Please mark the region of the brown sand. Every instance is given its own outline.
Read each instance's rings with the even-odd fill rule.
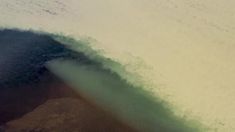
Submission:
[[[57,78],[53,75],[47,72],[41,77],[40,81],[32,85],[25,86],[8,90],[1,92],[0,111],[0,122],[2,126],[0,129],[7,132],[63,132],[67,131],[72,132],[114,132],[131,132],[135,130],[133,130],[121,122],[117,120],[109,114],[80,97],[80,95],[71,88]]]

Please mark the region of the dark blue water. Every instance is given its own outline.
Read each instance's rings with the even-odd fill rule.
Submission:
[[[41,74],[46,71],[44,64],[48,61],[60,57],[64,57],[68,55],[68,52],[64,46],[55,41],[49,37],[45,35],[41,35],[30,32],[26,32],[14,30],[2,30],[0,33],[0,87],[6,87],[14,85],[20,85],[23,83],[28,83],[37,80],[40,75]]]
[[[5,122],[16,118],[21,116],[26,113],[30,111],[48,99],[50,88],[53,83],[58,83],[58,79],[47,70],[45,66],[46,62],[58,58],[78,58],[74,56],[81,56],[81,60],[86,60],[85,56],[74,53],[61,44],[56,41],[47,35],[38,34],[31,32],[27,31],[11,30],[1,30],[0,33],[0,125]]]

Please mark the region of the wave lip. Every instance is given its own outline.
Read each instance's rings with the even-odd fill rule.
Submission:
[[[58,59],[47,63],[48,68],[54,73],[76,89],[80,94],[84,95],[87,99],[92,101],[96,104],[100,106],[104,109],[115,115],[119,119],[140,131],[157,132],[155,131],[174,132],[196,132],[203,131],[208,130],[198,122],[200,121],[194,121],[186,119],[185,118],[176,116],[173,112],[173,107],[169,106],[170,105],[156,97],[153,97],[149,92],[145,91],[143,87],[139,85],[132,83],[128,79],[133,80],[127,75],[128,73],[123,66],[117,62],[103,56],[98,52],[90,47],[88,41],[79,40],[75,40],[69,37],[57,35],[52,36],[58,41],[65,45],[70,49],[76,52],[84,54],[92,63],[81,63],[75,59]]]

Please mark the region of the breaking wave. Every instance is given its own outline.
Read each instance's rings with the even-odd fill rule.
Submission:
[[[1,47],[8,50],[1,50],[0,66],[1,70],[0,77],[0,86],[3,87],[14,84],[15,85],[21,85],[28,82],[37,81],[38,76],[43,72],[48,70],[63,80],[70,85],[83,96],[89,100],[115,116],[119,119],[131,126],[141,131],[154,132],[160,131],[163,132],[194,132],[201,131],[201,127],[197,122],[187,120],[181,117],[177,117],[173,112],[171,107],[167,103],[156,97],[154,97],[148,92],[144,90],[143,86],[133,83],[124,66],[114,60],[105,57],[89,45],[89,40],[76,40],[70,37],[56,34],[38,32],[17,30],[10,29],[12,30],[4,30],[0,31],[0,37]]]

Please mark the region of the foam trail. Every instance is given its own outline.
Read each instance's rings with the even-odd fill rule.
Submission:
[[[46,65],[50,70],[60,77],[66,82],[74,87],[81,94],[89,100],[93,102],[113,114],[121,120],[125,122],[140,131],[157,132],[157,131],[168,132],[195,132],[201,129],[195,122],[187,121],[174,115],[170,108],[166,103],[151,96],[145,91],[143,89],[132,84],[118,73],[117,69],[121,70],[121,65],[109,59],[107,59],[101,56],[86,45],[86,42],[78,41],[64,37],[58,36],[53,36],[55,39],[68,46],[75,51],[80,52],[86,56],[89,61],[84,63],[78,59],[60,59],[51,61]],[[110,64],[115,67],[113,70]]]

